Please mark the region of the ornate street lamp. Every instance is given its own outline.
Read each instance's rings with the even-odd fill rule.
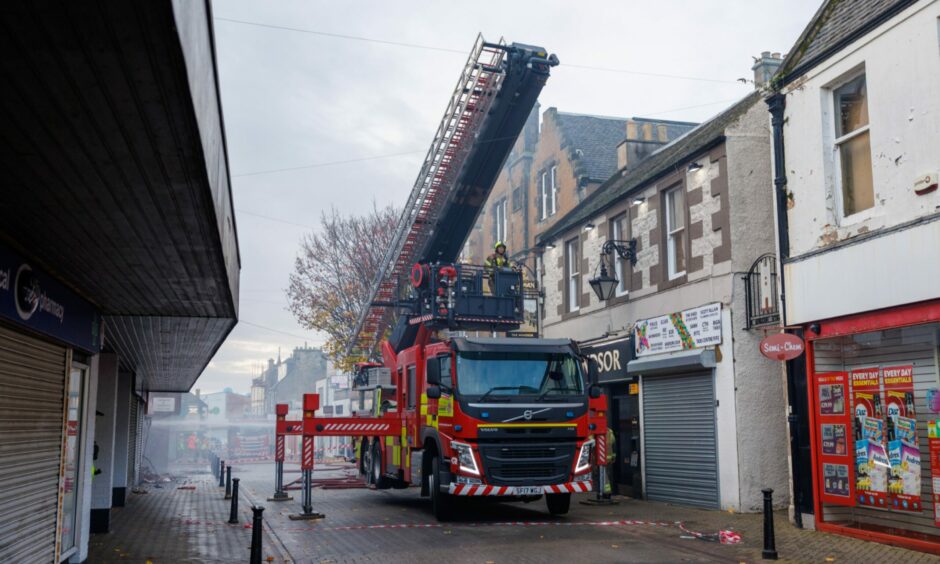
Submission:
[[[601,251],[600,262],[600,276],[590,279],[589,283],[596,295],[600,301],[606,301],[612,298],[620,281],[616,277],[609,274],[606,265],[607,259],[614,251],[622,259],[629,260],[632,266],[636,264],[636,239],[629,240],[610,240],[605,243]]]

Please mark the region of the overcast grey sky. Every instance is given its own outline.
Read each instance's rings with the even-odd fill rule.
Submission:
[[[375,202],[403,204],[477,33],[492,41],[500,39],[543,46],[561,58],[540,98],[542,109],[621,117],[635,116],[704,121],[753,88],[735,80],[751,76],[752,57],[763,51],[788,51],[819,5],[819,0],[753,0],[559,1],[389,2],[213,0],[221,91],[242,263],[240,322],[195,385],[206,393],[228,387],[245,393],[261,364],[281,350],[286,357],[295,346],[322,344],[322,336],[300,328],[286,310],[285,288],[302,235],[315,227],[322,211],[332,206],[348,214]],[[693,77],[699,80],[654,75]]]

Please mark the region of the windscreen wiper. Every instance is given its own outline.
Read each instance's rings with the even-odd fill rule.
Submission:
[[[497,386],[490,389],[481,396],[477,401],[481,401],[487,398],[489,394],[495,391],[502,390],[519,390],[522,386]],[[509,401],[509,398],[504,398],[503,402],[504,401]]]
[[[557,387],[555,388],[550,388],[541,393],[536,399],[536,401],[540,401],[545,398],[546,395],[550,392],[557,391],[572,392],[576,392],[580,393],[579,389],[567,387]]]

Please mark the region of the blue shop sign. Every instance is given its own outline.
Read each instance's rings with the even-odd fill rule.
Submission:
[[[0,316],[13,322],[91,353],[98,353],[101,347],[102,327],[101,317],[93,305],[80,297],[33,264],[7,249],[0,248]]]

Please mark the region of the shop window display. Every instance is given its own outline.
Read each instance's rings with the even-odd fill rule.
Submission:
[[[933,323],[813,341],[812,353],[816,468],[823,522],[861,529],[922,538],[940,538],[940,481],[940,378],[938,374],[938,339],[940,324]]]

